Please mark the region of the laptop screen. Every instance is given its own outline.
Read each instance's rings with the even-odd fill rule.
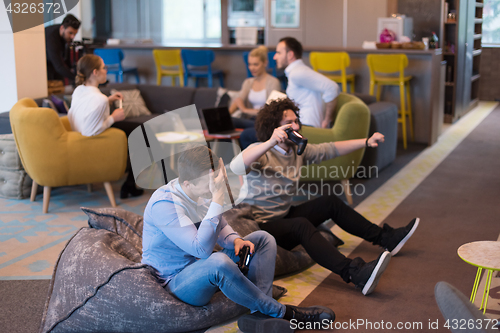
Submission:
[[[235,129],[233,125],[231,117],[229,111],[227,107],[219,107],[215,108],[202,109],[202,111],[206,126],[206,128],[209,134],[213,134],[230,131],[234,131]]]

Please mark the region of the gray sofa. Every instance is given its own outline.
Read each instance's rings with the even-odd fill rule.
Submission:
[[[368,95],[355,93],[355,95],[368,105],[371,117],[370,122],[369,136],[376,132],[384,134],[385,138],[385,142],[375,149],[366,149],[362,160],[358,169],[358,177],[363,178],[369,178],[375,176],[383,169],[392,163],[396,156],[398,133],[398,110],[396,104],[389,102],[377,102],[375,97]],[[377,172],[370,169],[377,167]]]
[[[217,101],[217,88],[211,88],[173,87],[168,86],[146,85],[140,84],[140,85],[124,83],[119,83],[115,84],[109,84],[100,90],[105,94],[109,96],[111,89],[122,90],[126,90],[139,89],[147,107],[151,111],[152,115],[129,118],[123,121],[126,122],[141,124],[150,119],[162,113],[180,108],[188,105],[195,104],[198,110],[215,106]],[[9,117],[9,111],[0,113],[0,134],[8,134],[12,133]],[[44,98],[34,99],[40,107]],[[221,99],[219,105],[223,105],[225,99]]]

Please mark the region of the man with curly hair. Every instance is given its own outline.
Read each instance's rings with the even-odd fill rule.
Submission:
[[[300,131],[299,109],[294,102],[287,98],[267,104],[258,114],[255,125],[259,142],[251,145],[235,158],[231,164],[231,169],[237,174],[247,173],[249,188],[245,202],[252,205],[252,211],[261,228],[274,236],[278,245],[290,251],[300,243],[312,259],[322,266],[341,276],[346,283],[353,282],[366,296],[374,290],[391,257],[395,255],[412,235],[419,224],[419,218],[413,219],[407,226],[395,229],[386,224],[382,228],[370,222],[334,195],[325,195],[297,206],[291,206],[293,196],[296,192],[302,166],[309,163],[317,163],[353,152],[366,146],[375,148],[385,140],[381,133],[375,133],[369,138],[317,144],[308,144],[301,155],[297,155],[297,146],[289,140],[285,130],[290,127],[296,131]],[[385,249],[376,260],[367,263],[359,257],[352,259],[345,257],[329,242],[322,236],[316,227],[330,218],[343,230],[381,247]]]

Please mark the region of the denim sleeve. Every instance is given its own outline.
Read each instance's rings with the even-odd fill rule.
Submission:
[[[152,207],[152,214],[155,225],[177,246],[182,250],[191,255],[198,258],[208,258],[212,252],[217,241],[222,227],[220,223],[222,208],[219,204],[212,202],[205,217],[197,229],[193,222],[186,213],[186,211],[181,205],[168,200],[163,200],[155,203]]]

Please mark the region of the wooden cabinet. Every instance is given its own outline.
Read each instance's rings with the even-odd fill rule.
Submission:
[[[445,106],[445,122],[452,122],[458,119],[471,109],[477,105],[480,79],[479,68],[481,53],[482,19],[483,0],[445,0],[445,7],[448,11],[445,16],[443,31],[443,60],[447,60],[446,77]]]

